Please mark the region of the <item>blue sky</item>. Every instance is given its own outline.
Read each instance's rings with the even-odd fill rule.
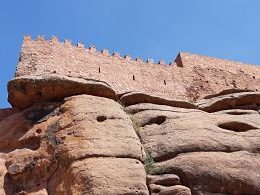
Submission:
[[[6,87],[7,83],[14,75],[16,65],[18,61],[23,36],[30,33],[34,38],[38,35],[45,35],[46,39],[53,35],[57,36],[61,41],[66,38],[71,39],[73,43],[82,42],[86,45],[94,44],[99,49],[106,48],[111,51],[117,51],[122,54],[129,54],[134,57],[138,56],[144,59],[151,58],[158,60],[163,59],[169,62],[173,59],[179,51],[183,51],[218,57],[260,65],[260,0],[254,0],[159,0],[40,0],[0,0],[0,7],[0,108],[9,107],[7,100],[7,91]]]

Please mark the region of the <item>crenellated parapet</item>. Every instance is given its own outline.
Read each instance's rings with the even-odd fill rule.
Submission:
[[[101,49],[100,51],[96,49],[95,45],[91,45],[87,47],[82,43],[77,43],[74,45],[71,40],[66,39],[63,41],[59,41],[58,37],[52,36],[49,40],[44,38],[44,36],[37,36],[36,39],[31,39],[33,38],[29,35],[25,35],[24,37],[23,44],[24,47],[29,46],[33,43],[34,44],[48,44],[55,47],[55,46],[66,48],[72,48],[76,50],[80,50],[85,53],[92,53],[96,55],[100,55],[100,54],[105,56],[114,57],[118,59],[123,59],[130,60],[133,62],[138,61],[136,62],[140,62],[152,64],[173,65],[175,64],[171,62],[167,64],[165,60],[160,60],[156,63],[153,59],[150,59],[144,60],[139,57],[137,57],[133,59],[130,55],[126,54],[122,56],[119,52],[114,51],[110,54],[109,50],[105,49]]]
[[[260,68],[257,66],[193,54],[180,52],[175,59],[169,64],[164,60],[156,62],[152,59],[143,60],[139,57],[133,58],[128,55],[122,55],[117,52],[110,52],[106,49],[99,50],[93,45],[87,46],[82,43],[73,44],[70,40],[59,41],[57,37],[54,36],[47,40],[42,36],[38,36],[35,40],[29,36],[25,36],[22,47],[21,54],[17,68],[16,77],[31,75],[36,75],[57,74],[76,78],[91,79],[107,82],[118,94],[122,94],[131,91],[143,92],[168,98],[187,99],[192,100],[227,89],[231,89],[236,88],[256,91],[260,90],[259,81],[260,83]]]

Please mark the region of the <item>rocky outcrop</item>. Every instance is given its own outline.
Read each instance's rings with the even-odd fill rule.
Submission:
[[[15,78],[8,83],[9,101],[14,108],[0,109],[0,195],[67,195],[98,194],[161,195],[248,194],[255,195],[260,193],[260,113],[259,72],[259,68],[242,65],[195,55],[182,53],[177,56],[175,66],[156,65],[150,62],[144,63],[139,60],[131,61],[128,56],[122,59],[118,54],[111,56],[105,51],[99,53],[92,47],[87,50],[80,43],[76,49],[67,41],[63,44],[53,38],[49,41],[40,38],[35,41],[26,36]],[[219,62],[231,65],[227,67]],[[216,61],[219,66],[212,66]]]
[[[1,111],[5,114],[0,123],[0,183],[2,194],[130,194],[200,194],[216,193],[245,194],[260,194],[259,184],[260,166],[259,152],[260,148],[259,142],[260,138],[259,92],[238,92],[233,94],[217,95],[211,98],[200,100],[195,105],[189,102],[166,99],[141,93],[129,93],[121,96],[118,104],[115,92],[107,86],[96,81],[68,80],[66,85],[61,84],[66,77],[58,77],[52,76],[25,78],[11,81],[9,85],[10,98],[11,102],[22,110],[15,109]],[[47,90],[54,83],[58,84],[51,92]],[[65,92],[71,83],[73,87],[69,93]],[[42,97],[35,96],[41,90]],[[24,92],[20,90],[23,85]]]
[[[18,109],[12,108],[8,108],[4,109],[0,109],[0,122],[9,116],[13,114],[18,111]]]
[[[89,158],[73,162],[63,176],[62,182],[56,187],[56,190],[53,194],[95,194],[137,194],[144,195],[148,194],[145,181],[146,175],[145,171],[141,162],[137,160],[129,158],[116,158],[106,157],[108,158],[100,157],[96,157],[92,158]],[[58,174],[54,175],[58,177]]]
[[[175,107],[190,108],[195,108],[197,107],[193,104],[189,102],[180,100],[172,100],[163,98],[148,94],[137,92],[132,92],[124,94],[120,99],[120,102],[125,105],[127,106],[139,103],[151,103],[161,105],[166,105]]]
[[[190,189],[184,186],[180,185],[180,179],[177,175],[171,174],[164,174],[162,175],[148,175],[147,178],[147,182],[149,186],[150,194],[153,195],[172,195],[170,194],[179,195],[191,195]]]
[[[207,194],[211,193],[236,194],[244,193],[247,194],[256,194],[260,193],[259,185],[260,179],[259,165],[258,161],[260,148],[259,142],[260,138],[260,114],[255,110],[244,110],[253,103],[258,104],[259,98],[253,99],[247,98],[240,103],[238,98],[235,105],[245,105],[244,109],[233,109],[210,113],[196,109],[179,108],[161,105],[142,103],[129,106],[124,109],[133,115],[132,117],[136,124],[141,141],[146,149],[147,153],[153,161],[153,165],[149,164],[149,171],[155,174],[174,174],[179,176],[181,184],[189,187],[193,194]],[[150,189],[153,193],[161,193],[166,190],[166,186],[161,187],[156,183],[149,185]],[[255,97],[259,93],[246,92],[228,95],[232,97]],[[211,98],[213,99],[201,100],[212,102],[216,97]],[[224,99],[227,95],[217,96]]]
[[[6,194],[25,193],[29,193],[36,194],[43,190],[50,194],[103,194],[106,192],[113,194],[117,194],[120,192],[128,194],[148,194],[145,170],[142,162],[145,156],[142,146],[132,126],[132,122],[122,109],[118,103],[110,99],[88,95],[80,95],[67,98],[63,102],[53,103],[41,103],[10,116],[5,121],[0,123],[1,144],[0,147],[5,165],[2,169],[1,178],[5,178],[4,189]]]
[[[150,187],[150,191],[151,195],[191,195],[191,193],[190,189],[186,187],[181,185],[177,185],[169,187],[162,186],[153,184],[152,184],[148,187]]]
[[[116,99],[115,92],[111,89],[109,85],[104,82],[88,79],[75,78],[62,75],[54,74],[47,74],[49,75],[31,76],[25,76],[17,77],[12,80],[8,84],[8,91],[9,95],[8,99],[12,106],[23,109],[30,106],[34,103],[38,102],[51,101],[59,101],[66,97],[74,95],[86,94],[114,99]]]
[[[197,104],[198,108],[207,112],[215,112],[217,111],[229,109],[242,107],[245,105],[248,107],[249,106],[253,106],[257,109],[259,109],[259,106],[256,106],[260,104],[260,92],[240,92],[242,93],[237,93],[219,96],[214,97],[209,99],[203,99],[198,101]]]
[[[195,195],[200,193],[204,194],[211,193],[234,194],[259,194],[260,192],[259,184],[260,180],[259,174],[260,166],[260,155],[256,153],[251,153],[244,151],[239,151],[230,153],[224,152],[198,152],[188,153],[180,155],[173,159],[164,162],[158,163],[157,167],[158,166],[164,166],[165,172],[178,174],[183,181],[185,181],[185,184],[191,187]]]
[[[149,184],[155,184],[165,186],[171,186],[178,185],[182,182],[180,182],[180,178],[176,175],[172,174],[164,174],[162,175],[148,175],[147,178]]]

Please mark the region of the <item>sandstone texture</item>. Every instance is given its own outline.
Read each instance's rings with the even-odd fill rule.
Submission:
[[[240,93],[237,93],[220,96],[215,97],[208,99],[199,100],[197,103],[198,108],[205,111],[210,112],[214,112],[227,109],[237,108],[240,106],[246,105],[249,106],[255,106],[256,109],[258,109],[258,105],[260,104],[260,92],[244,92]]]
[[[25,108],[37,102],[52,101],[56,101],[61,100],[65,97],[82,94],[86,94],[109,98],[114,99],[116,98],[115,93],[106,83],[99,81],[68,77],[66,76],[51,74],[52,75],[31,76],[17,77],[8,83],[8,89],[9,95],[8,99],[12,106],[19,108]]]
[[[143,62],[138,58],[134,61],[128,56],[123,58],[118,54],[109,55],[107,50],[97,51],[93,46],[86,50],[81,43],[75,48],[68,40],[61,44],[55,37],[48,41],[40,37],[34,40],[27,36],[24,41],[15,77],[8,83],[9,101],[13,107],[0,109],[0,195],[110,195],[210,195],[214,194],[227,195],[260,195],[260,91],[260,68],[255,66],[181,52],[170,66],[162,62],[156,64],[151,61]]]
[[[190,102],[178,100],[172,100],[159,97],[151,95],[138,92],[133,92],[125,94],[120,98],[120,102],[126,106],[127,106],[139,103],[150,103],[162,105],[166,105],[175,107],[188,108],[196,108],[196,106]]]
[[[238,97],[235,101],[234,105],[242,105],[247,109],[234,109],[233,105],[230,110],[224,110],[212,113],[197,109],[191,109],[171,107],[163,105],[158,105],[143,103],[129,106],[125,110],[132,114],[137,127],[139,136],[149,156],[154,160],[153,173],[159,174],[173,174],[178,175],[182,184],[189,187],[193,194],[206,194],[211,193],[234,194],[256,194],[260,193],[259,183],[260,181],[259,163],[260,139],[260,122],[259,107],[255,107],[256,109],[249,110],[246,105],[254,103],[260,105],[254,98],[245,100],[242,97],[258,95],[258,93],[246,92],[233,94],[232,98]],[[163,190],[157,185],[152,185],[152,191],[157,192]],[[201,101],[214,102],[215,96],[211,99],[206,99]],[[225,99],[226,95],[217,97],[220,99]]]
[[[1,167],[1,178],[6,178],[2,189],[6,194],[33,193],[39,193],[43,190],[48,194],[106,194],[105,191],[109,194],[148,194],[148,190],[146,184],[146,174],[142,162],[145,156],[143,147],[132,126],[132,123],[129,117],[118,103],[110,99],[88,95],[79,95],[65,98],[64,102],[48,103],[39,103],[10,116],[0,123],[0,136],[1,134],[0,149],[2,162]]]

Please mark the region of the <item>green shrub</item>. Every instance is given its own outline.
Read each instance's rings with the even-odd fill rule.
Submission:
[[[157,167],[155,166],[155,162],[151,155],[149,153],[148,155],[145,161],[144,160],[145,169],[147,174],[156,175],[157,175],[161,174],[165,172],[165,169],[162,167]]]

